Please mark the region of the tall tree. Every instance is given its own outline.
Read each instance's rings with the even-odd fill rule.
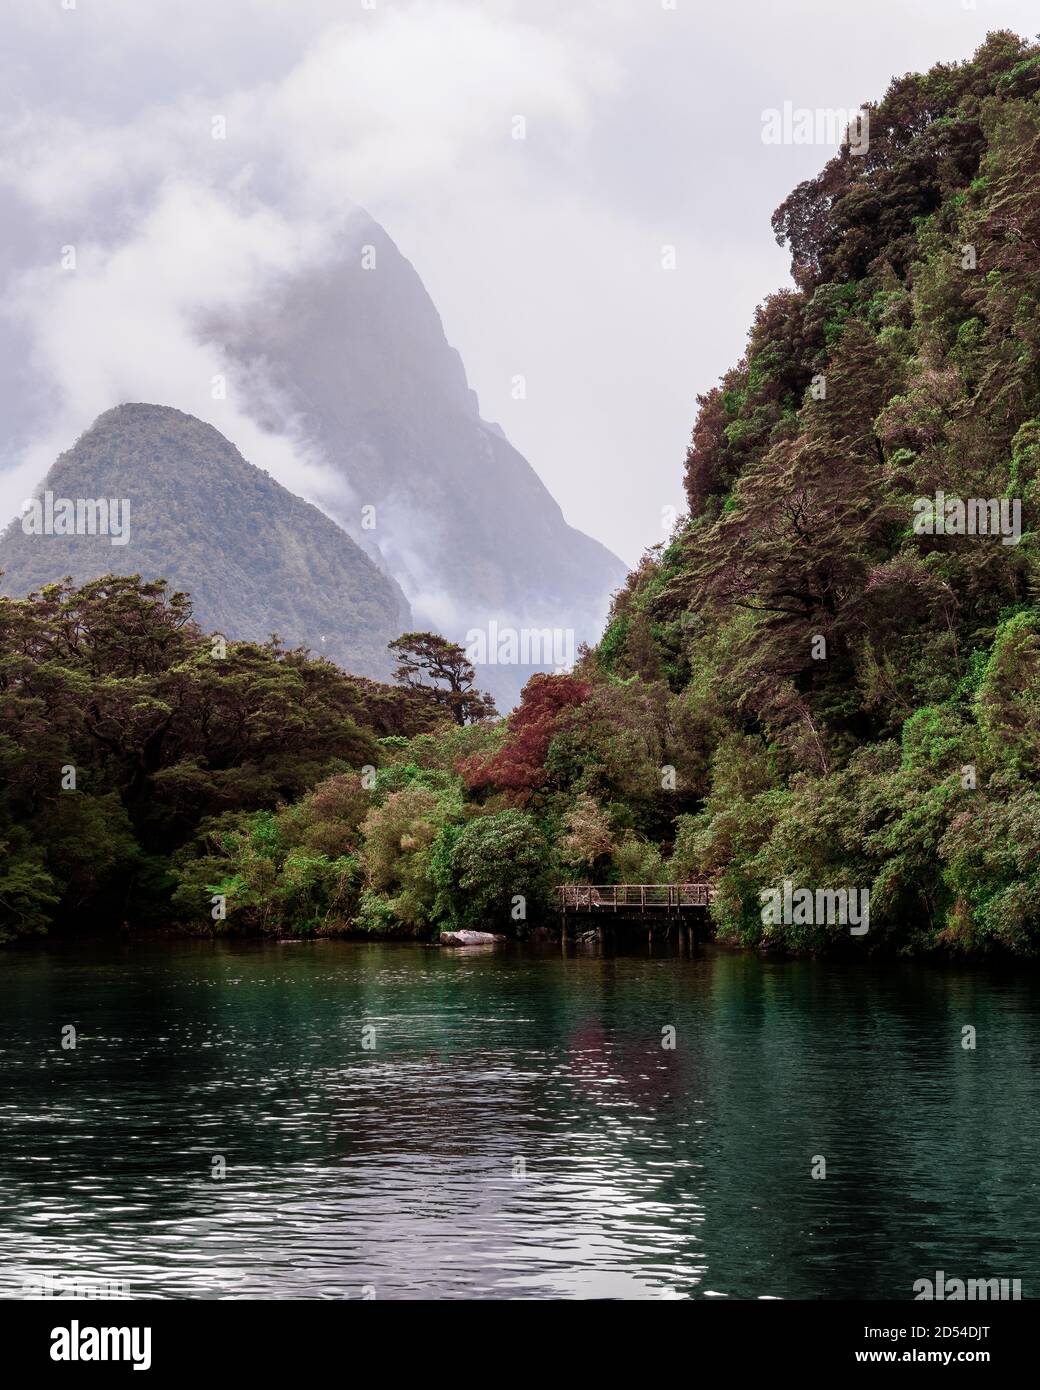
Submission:
[[[437,634],[429,632],[412,632],[404,634],[389,644],[389,650],[397,656],[398,664],[393,674],[396,681],[410,688],[429,691],[437,702],[447,709],[457,724],[462,725],[496,717],[498,713],[491,695],[474,689],[475,672],[462,647]]]

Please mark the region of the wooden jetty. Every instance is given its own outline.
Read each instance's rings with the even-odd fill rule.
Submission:
[[[618,884],[614,885],[566,884],[558,888],[560,911],[564,916],[575,913],[599,915],[629,915],[638,917],[681,916],[692,910],[706,910],[715,894],[714,887],[705,883],[683,883],[679,884]]]
[[[647,928],[647,939],[653,945],[656,926],[661,925],[666,939],[676,928],[680,950],[691,949],[696,935],[696,925],[706,917],[707,909],[715,895],[715,888],[707,883],[683,883],[679,884],[564,884],[557,888],[561,926],[561,938],[566,952],[569,932],[590,926],[601,944],[613,926],[626,922],[643,922]]]

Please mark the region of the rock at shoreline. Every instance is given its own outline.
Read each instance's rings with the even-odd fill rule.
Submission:
[[[440,945],[463,946],[496,944],[506,940],[505,935],[478,931],[466,930],[444,932],[440,934],[439,941]]]

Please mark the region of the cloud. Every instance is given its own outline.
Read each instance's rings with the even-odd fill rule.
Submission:
[[[613,68],[605,58],[575,50],[557,35],[523,22],[496,20],[476,8],[430,11],[391,12],[380,26],[360,36],[354,27],[340,27],[323,36],[271,95],[259,114],[253,97],[241,102],[242,121],[260,120],[264,146],[273,148],[284,139],[293,150],[306,150],[308,156],[299,168],[301,189],[321,207],[341,195],[344,187],[362,191],[366,203],[394,193],[420,197],[423,183],[441,183],[467,165],[508,151],[513,116],[549,122],[558,136],[580,130],[587,118],[587,97],[610,83]]]
[[[5,306],[9,318],[22,324],[29,339],[32,371],[55,384],[57,403],[46,424],[24,450],[9,488],[17,481],[23,495],[58,456],[101,411],[126,400],[171,404],[212,423],[230,438],[250,461],[305,491],[323,483],[322,468],[299,438],[266,434],[237,403],[219,344],[205,339],[201,326],[211,314],[230,311],[257,293],[266,281],[321,253],[332,231],[289,222],[283,215],[241,194],[235,197],[179,180],[162,184],[154,204],[126,240],[112,247],[92,242],[69,246],[75,267],[36,268],[19,276]]]
[[[213,383],[229,370],[205,326],[260,302],[277,281],[333,255],[354,210],[354,200],[421,200],[423,187],[444,188],[461,170],[487,168],[490,150],[509,153],[512,119],[518,113],[553,129],[561,140],[579,138],[591,96],[611,82],[611,64],[522,19],[467,6],[416,5],[356,14],[350,23],[321,21],[337,7],[310,7],[321,28],[278,75],[203,95],[198,92],[139,107],[119,118],[34,109],[10,121],[0,149],[0,180],[31,222],[36,263],[16,265],[0,307],[7,330],[22,340],[26,365],[47,407],[0,475],[0,513],[10,516],[57,456],[105,409],[127,400],[156,401],[196,414],[223,431],[247,458],[293,490],[320,502],[334,487],[307,437],[290,426],[278,434],[260,426],[241,402],[262,395],[257,382],[229,381],[226,399],[214,398]],[[58,253],[71,246],[76,268],[63,268]]]

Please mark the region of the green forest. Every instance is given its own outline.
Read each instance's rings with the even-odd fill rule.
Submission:
[[[534,676],[511,715],[498,719],[458,649],[427,633],[399,639],[398,685],[379,685],[278,643],[221,643],[192,622],[190,598],[157,581],[109,577],[0,601],[0,929],[7,938],[117,924],[285,936],[356,932],[425,937],[458,926],[527,933],[549,919],[559,882],[712,882],[712,926],[718,942],[795,950],[852,949],[846,927],[762,922],[761,893],[781,883],[870,890],[870,931],[855,951],[1034,954],[1040,941],[1040,597],[1036,525],[1040,467],[1040,46],[996,32],[970,61],[899,78],[869,111],[869,146],[843,150],[776,210],[772,229],[791,254],[794,287],[772,294],[757,311],[743,359],[699,400],[684,472],[689,509],[668,542],[647,554],[615,598],[603,638],[568,674]]]

